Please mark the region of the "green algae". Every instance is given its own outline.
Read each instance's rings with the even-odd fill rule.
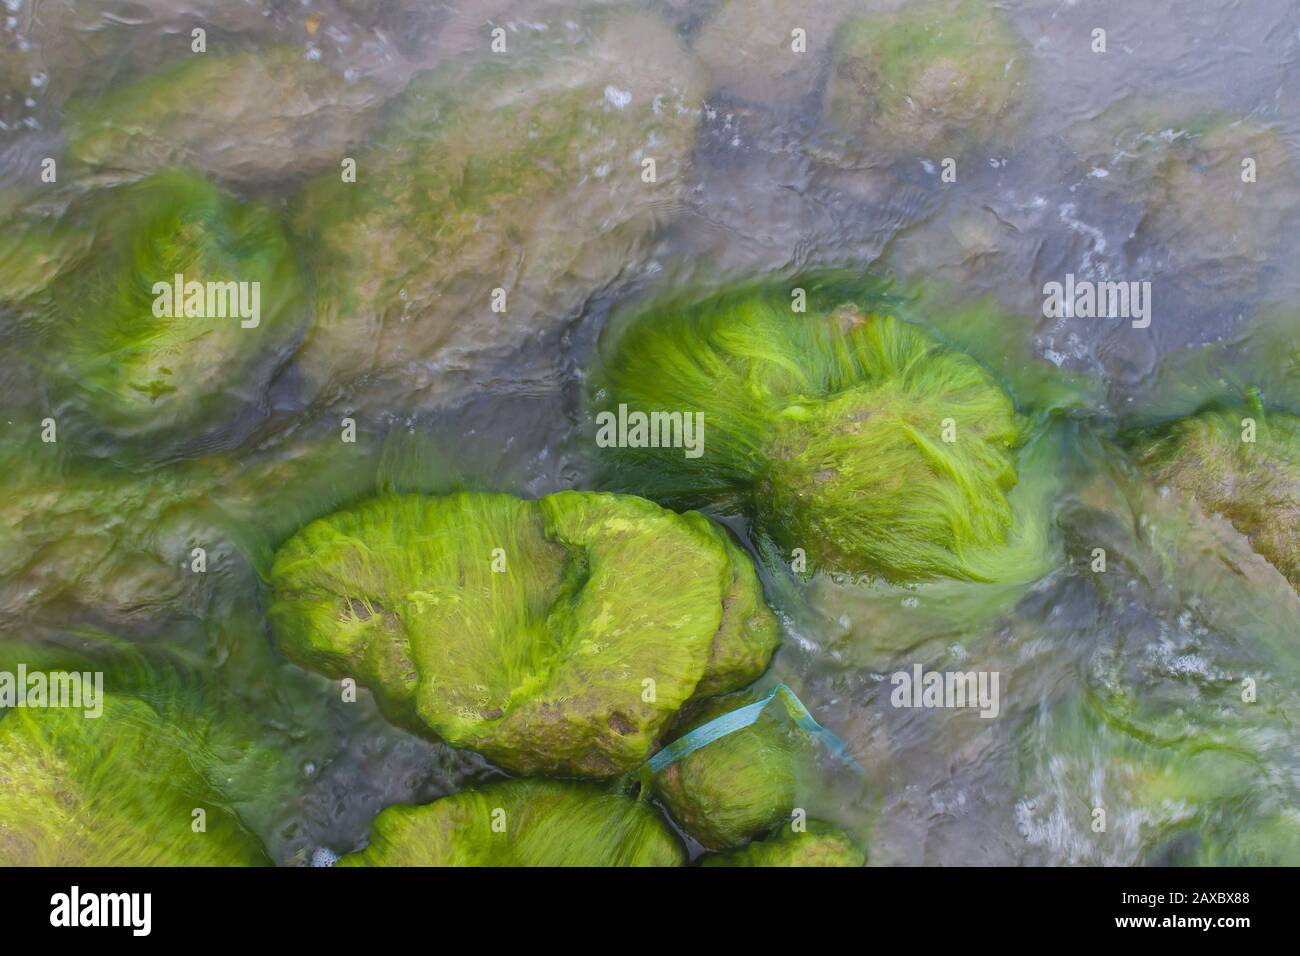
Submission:
[[[866,864],[866,855],[841,830],[818,821],[809,821],[801,831],[784,826],[779,833],[764,840],[752,842],[741,848],[720,853],[706,855],[701,861],[701,866],[712,867],[860,867]]]
[[[1030,439],[1017,457],[1018,481],[1007,497],[1012,510],[1012,529],[1002,553],[1004,568],[993,582],[942,577],[918,582],[862,581],[837,573],[818,575],[800,586],[799,617],[817,632],[855,667],[891,671],[901,655],[927,645],[937,648],[972,645],[986,638],[1014,616],[1018,604],[1047,576],[1066,563],[1055,511],[1068,485],[1063,466],[1075,431],[1066,424],[1058,423]]]
[[[0,720],[0,865],[81,866],[176,866],[259,865],[269,862],[259,841],[246,830],[218,789],[216,750],[232,745],[202,719],[181,722],[177,714],[148,700],[109,694],[99,718],[86,717],[82,710],[54,708],[16,709]],[[195,810],[204,810],[203,829],[196,830]]]
[[[192,173],[168,170],[138,182],[83,195],[72,201],[57,226],[34,222],[12,244],[0,242],[0,293],[19,310],[17,346],[35,353],[70,422],[86,420],[122,440],[184,439],[220,427],[260,389],[283,360],[306,315],[297,260],[271,208],[239,202]],[[186,293],[177,310],[175,296],[159,291],[182,275]],[[200,283],[198,297],[191,297],[192,283]],[[247,289],[240,312],[237,293]]]
[[[985,142],[1002,129],[1024,75],[1019,40],[999,12],[984,0],[940,1],[846,21],[837,31],[832,56],[832,71],[825,92],[825,111],[831,124],[876,148],[895,153],[955,152],[967,144]]]
[[[589,405],[596,412],[702,411],[706,426],[705,452],[695,459],[658,448],[617,447],[600,450],[612,488],[637,492],[680,508],[710,505],[726,512],[743,512],[786,554],[802,548],[810,568],[905,582],[945,577],[984,581],[1020,575],[1024,563],[1006,551],[1014,520],[1008,495],[1017,482],[1016,455],[1030,429],[1009,395],[984,366],[896,316],[897,302],[845,290],[841,284],[742,285],[704,299],[656,302],[602,342],[602,362],[592,379]],[[807,314],[792,311],[791,289],[808,285]]]
[[[1265,766],[1246,743],[1210,720],[1188,728],[1183,714],[1160,705],[1140,703],[1129,690],[1090,692],[1057,702],[1046,719],[1026,729],[1021,742],[1024,797],[1018,811],[1024,832],[1034,844],[1069,842],[1070,862],[1106,862],[1130,865],[1159,862],[1189,839],[1198,842],[1211,857],[1230,847],[1242,819],[1251,819],[1269,800]]]
[[[339,860],[339,866],[678,866],[686,862],[685,850],[661,817],[647,804],[588,785],[537,780],[514,780],[451,796],[422,807],[400,806],[387,808],[375,819],[368,848]]]
[[[518,773],[558,773],[600,777],[631,769],[649,755],[662,729],[701,686],[734,689],[761,675],[776,644],[776,627],[727,624],[724,605],[762,615],[757,578],[736,574],[723,538],[699,524],[636,498],[564,491],[533,502],[502,495],[466,493],[440,497],[385,495],[311,523],[280,548],[270,575],[275,597],[269,611],[281,648],[293,659],[333,677],[352,676],[375,691],[384,711],[404,726],[474,750]]]

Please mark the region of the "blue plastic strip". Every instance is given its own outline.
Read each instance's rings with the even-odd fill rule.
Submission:
[[[800,727],[819,739],[834,756],[860,774],[866,773],[841,740],[831,731],[821,726],[802,703],[792,689],[783,683],[777,685],[762,699],[724,714],[696,728],[653,755],[645,764],[652,773],[658,773],[676,761],[725,736],[754,724],[770,702],[779,697],[790,715]]]

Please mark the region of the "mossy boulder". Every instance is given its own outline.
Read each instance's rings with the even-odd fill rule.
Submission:
[[[658,813],[650,805],[590,785],[538,780],[513,780],[444,798],[426,806],[395,806],[382,811],[374,821],[368,848],[339,860],[339,866],[679,866],[687,860],[684,848]]]
[[[867,856],[838,828],[816,821],[809,821],[803,831],[797,831],[785,826],[776,834],[734,850],[706,855],[701,861],[701,866],[714,867],[863,867]]]
[[[726,692],[751,681],[757,674],[754,662],[768,659],[780,642],[779,624],[764,600],[763,591],[753,561],[725,529],[696,512],[687,512],[682,517],[723,544],[731,570],[731,581],[725,592],[722,617],[712,648],[706,673],[696,688],[696,696],[703,697]]]
[[[965,145],[986,142],[1004,127],[1023,79],[1022,43],[998,10],[985,0],[941,0],[848,20],[838,29],[832,54],[832,67],[825,93],[825,110],[831,125],[877,150],[893,154],[952,155]]]
[[[1296,590],[1300,591],[1300,418],[1280,412],[1269,413],[1244,406],[1237,409],[1210,410],[1160,428],[1143,450],[1142,462],[1153,480],[1195,500],[1204,511],[1225,519],[1250,540],[1253,549],[1275,566]]]
[[[534,15],[547,29],[521,32],[504,55],[468,54],[414,78],[371,148],[358,154],[356,182],[344,182],[335,170],[308,184],[294,202],[294,227],[313,250],[319,283],[314,326],[298,359],[307,379],[320,387],[382,371],[438,397],[466,387],[527,339],[569,317],[595,289],[636,269],[649,253],[654,232],[683,195],[701,94],[691,62],[671,29],[653,17],[611,9],[583,13],[543,8]],[[654,182],[643,181],[649,160],[654,160]]]
[[[0,292],[19,312],[18,336],[23,347],[35,351],[60,403],[58,419],[66,412],[120,439],[147,439],[155,449],[198,439],[228,425],[231,414],[257,401],[273,373],[284,363],[307,314],[297,260],[271,208],[237,201],[192,172],[165,171],[145,180],[77,197],[55,222],[40,222],[29,211],[20,217],[25,228],[9,242],[0,241]],[[175,284],[182,275],[182,299],[162,290]]]
[[[194,167],[223,180],[271,179],[320,172],[325,166],[338,170],[349,146],[368,131],[375,119],[379,96],[364,82],[349,82],[325,65],[308,59],[300,47],[278,47],[264,51],[192,56],[172,67],[69,107],[69,155],[78,162],[100,169],[146,174],[170,167]]]
[[[807,757],[807,737],[787,719],[779,706],[768,707],[756,723],[718,739],[669,765],[654,777],[654,790],[674,820],[705,847],[715,849],[735,846],[789,818],[797,806],[801,757]],[[715,718],[753,702],[756,698],[748,692],[704,701],[690,709],[687,719],[678,722],[671,735],[675,740]]]
[[[756,577],[736,571],[724,539],[707,526],[637,498],[564,491],[532,502],[498,494],[392,495],[372,499],[309,524],[278,550],[270,576],[275,595],[269,612],[281,647],[290,658],[333,677],[351,676],[372,689],[385,712],[408,728],[475,750],[513,772],[605,777],[629,770],[645,759],[676,712],[704,686],[735,690],[762,673],[777,642],[776,629],[765,621]],[[739,608],[750,609],[744,627],[732,619]]]
[[[598,451],[613,489],[635,491],[677,507],[715,506],[725,511],[743,511],[787,556],[802,548],[810,570],[820,569],[906,582],[938,577],[993,580],[1018,571],[1006,546],[1013,523],[1008,494],[1017,481],[1016,454],[1027,426],[999,382],[979,363],[896,316],[893,304],[806,282],[779,286],[746,286],[725,290],[706,299],[662,302],[641,311],[602,342],[602,364],[592,376],[589,406],[594,416],[672,411],[704,414],[704,452],[693,459],[670,447],[602,447]],[[807,314],[791,309],[794,287],[807,294]]]
[[[14,709],[0,719],[0,866],[161,866],[263,865],[269,862],[259,840],[247,831],[221,794],[211,761],[215,742],[212,730],[201,723],[172,723],[164,712],[143,699],[108,695],[100,717],[88,717],[83,709]],[[195,809],[204,810],[206,832],[194,831]]]

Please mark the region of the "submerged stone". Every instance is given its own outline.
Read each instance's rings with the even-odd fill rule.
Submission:
[[[701,862],[701,866],[716,867],[860,867],[866,864],[866,855],[839,829],[817,821],[808,821],[806,830],[796,831],[784,826],[779,833],[764,840],[752,842],[741,848],[705,856]]]
[[[1178,859],[1177,863],[1190,862],[1200,865],[1229,867],[1252,866],[1300,866],[1300,815],[1295,806],[1291,805],[1249,821],[1243,821],[1243,825],[1226,840],[1203,839],[1189,860]]]
[[[693,459],[672,448],[602,447],[611,485],[683,507],[714,506],[751,515],[758,530],[778,545],[788,561],[800,548],[809,571],[821,569],[907,582],[938,577],[991,580],[1020,573],[1024,555],[1006,549],[1014,521],[1008,495],[1017,480],[1016,453],[1027,427],[997,380],[979,363],[894,316],[891,302],[860,302],[840,288],[807,284],[807,314],[792,310],[791,286],[741,286],[700,301],[667,302],[651,306],[603,344],[605,361],[593,376],[590,405],[597,413],[624,406],[634,412],[674,410],[704,413],[704,454]]]
[[[654,777],[655,791],[674,820],[705,847],[714,849],[735,846],[789,818],[798,803],[799,757],[805,753],[806,741],[799,730],[784,718],[779,706],[767,709],[755,724],[724,736],[669,765]],[[690,710],[689,719],[678,724],[671,736],[678,739],[705,723],[756,700],[748,693],[708,700]]]
[[[353,677],[373,690],[386,714],[409,728],[479,752],[511,771],[604,777],[631,769],[647,757],[677,710],[704,688],[744,686],[763,672],[778,639],[752,573],[737,573],[724,538],[699,522],[633,497],[564,491],[532,502],[497,494],[393,495],[372,499],[309,524],[280,548],[270,576],[275,595],[269,612],[282,648],[292,659],[333,677]],[[732,619],[739,610],[748,609],[744,627]]]
[[[686,861],[685,849],[652,806],[592,785],[536,780],[513,780],[447,797],[425,806],[394,806],[382,811],[374,821],[368,848],[339,860],[339,866],[679,866]]]
[[[1243,407],[1237,410],[1217,410],[1180,420],[1160,430],[1143,452],[1142,462],[1153,480],[1195,500],[1204,511],[1227,520],[1236,530],[1247,537],[1255,551],[1270,562],[1300,592],[1300,419],[1281,412],[1268,413]]]
[[[1003,127],[1022,81],[1024,60],[1019,40],[997,8],[983,0],[941,0],[846,21],[837,32],[824,102],[828,120],[841,131],[875,149],[893,154],[954,155],[966,144],[986,142]]]
[[[600,287],[644,263],[657,227],[683,196],[700,97],[692,65],[671,29],[653,17],[608,10],[585,14],[539,10],[536,17],[549,28],[520,32],[505,55],[466,55],[414,78],[372,148],[357,155],[355,182],[345,182],[337,171],[311,182],[295,200],[295,226],[319,267],[315,323],[298,360],[309,381],[321,387],[378,371],[439,397],[471,383],[531,335],[557,326]]]
[[[192,56],[173,67],[111,90],[102,97],[70,106],[68,151],[72,158],[93,167],[144,174],[175,166],[194,167],[223,180],[264,179],[303,175],[339,166],[348,146],[368,131],[380,98],[365,82],[349,82],[326,66],[308,59],[301,48],[279,47],[267,51]]]
[[[780,105],[792,104],[815,92],[824,57],[839,22],[859,5],[853,0],[723,0],[707,16],[692,44],[714,87],[740,97]]]
[[[86,418],[118,439],[149,438],[151,442],[192,441],[228,425],[231,413],[256,401],[301,328],[306,311],[296,259],[274,214],[268,207],[238,202],[193,173],[167,171],[138,182],[85,196],[68,207],[57,224],[37,224],[25,230],[16,248],[0,248],[0,294],[8,295],[21,316],[16,341],[36,354],[63,405],[56,417]],[[28,238],[41,266],[21,266]]]
[[[1240,286],[1254,280],[1260,268],[1274,255],[1283,224],[1300,203],[1295,164],[1282,133],[1250,119],[1191,111],[1172,103],[1153,108],[1123,108],[1073,134],[1080,157],[1094,174],[1101,172],[1100,188],[1113,190],[1119,200],[1139,206],[1141,235],[1160,242],[1170,271],[1184,270],[1199,281]]]
[[[0,629],[20,632],[41,624],[66,627],[72,620],[147,631],[159,620],[175,620],[204,608],[220,572],[226,541],[212,533],[206,495],[212,490],[200,472],[132,474],[97,462],[71,467],[33,437],[28,445],[9,441],[0,446],[0,467],[5,474],[4,493],[0,498]],[[211,575],[190,572],[193,548],[203,546]]]
[[[0,721],[0,866],[185,866],[260,865],[269,862],[259,840],[246,830],[218,790],[218,775],[210,772],[212,749],[217,745],[210,730],[200,724],[174,724],[162,710],[140,699],[108,695],[100,717],[90,718],[79,708],[12,709]],[[196,833],[196,810],[202,810],[203,829]]]
[[[129,5],[111,0],[46,0],[31,4],[8,0],[4,28],[0,33],[0,122],[8,122],[10,130],[25,128],[29,119],[37,130],[45,119],[57,117],[66,100],[121,85],[162,64],[192,59],[191,30],[200,25],[207,30],[214,47],[238,36],[265,35],[269,21],[265,11],[253,5],[217,0],[190,0],[180,5],[171,0],[133,0]]]
[[[1164,862],[1174,848],[1191,839],[1204,847],[1225,846],[1249,828],[1260,803],[1268,800],[1267,768],[1250,745],[1251,733],[1241,733],[1205,720],[1188,720],[1183,707],[1151,706],[1131,691],[1108,690],[1059,700],[1024,732],[1022,743],[1023,794],[1015,810],[1019,828],[1029,844],[1052,852],[1052,863],[1134,865]]]

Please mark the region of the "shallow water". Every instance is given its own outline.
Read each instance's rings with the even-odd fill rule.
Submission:
[[[1023,404],[1040,398],[1037,383],[1079,375],[1081,399],[1047,428],[1059,454],[1050,509],[1059,566],[1027,587],[898,588],[818,577],[806,583],[763,569],[769,600],[782,616],[786,638],[767,678],[786,681],[868,770],[864,789],[831,765],[808,802],[863,837],[872,864],[1121,864],[1196,860],[1202,843],[1231,844],[1278,813],[1296,814],[1300,753],[1288,716],[1300,701],[1299,602],[1288,584],[1219,519],[1191,520],[1134,472],[1114,443],[1123,429],[1184,414],[1243,383],[1261,386],[1270,405],[1300,411],[1294,356],[1300,206],[1285,207],[1248,254],[1210,261],[1156,228],[1136,185],[1123,182],[1125,146],[1109,130],[1110,117],[1168,101],[1172,117],[1218,111],[1274,129],[1290,156],[1288,189],[1300,182],[1300,13],[1288,0],[999,3],[1021,45],[1027,89],[1006,132],[957,156],[957,182],[941,183],[937,157],[846,151],[819,119],[830,49],[815,38],[799,74],[780,83],[729,83],[764,29],[786,34],[793,15],[813,34],[831,31],[845,10],[894,10],[898,2],[761,3],[747,32],[700,68],[714,1],[646,0],[641,11],[666,22],[702,73],[698,123],[674,196],[653,211],[657,227],[597,282],[577,268],[519,284],[535,309],[526,320],[468,308],[456,316],[457,349],[412,356],[399,368],[317,383],[303,365],[300,338],[283,346],[277,369],[217,432],[151,449],[91,431],[59,446],[37,480],[46,495],[5,515],[0,622],[12,658],[43,645],[94,650],[104,633],[208,681],[222,704],[250,716],[295,780],[235,802],[276,863],[302,865],[359,849],[377,811],[395,802],[424,802],[501,774],[481,757],[418,739],[385,723],[366,692],[356,704],[339,703],[335,686],[278,658],[262,618],[268,554],[299,525],[380,486],[435,492],[463,486],[532,495],[598,485],[601,472],[581,398],[600,332],[618,309],[664,292],[713,288],[731,279],[834,267],[889,278],[907,295],[923,286],[939,301],[993,300],[1010,324],[963,324],[917,313],[1001,372]],[[367,91],[343,110],[316,104],[335,136],[253,140],[240,130],[264,130],[265,100],[256,89],[222,101],[207,157],[224,189],[281,209],[344,148],[365,149],[411,78],[460,54],[483,56],[490,24],[517,38],[563,32],[572,12],[504,0],[449,2],[4,2],[0,34],[0,210],[30,195],[44,156],[62,156],[72,107],[189,57],[189,29],[206,24],[210,50],[258,51],[285,43]],[[1083,701],[1123,688],[1188,737],[1212,737],[1248,753],[1257,780],[1248,793],[1220,795],[1233,814],[1210,822],[1169,798],[1149,797],[1115,759],[1115,733]],[[9,462],[45,454],[36,436],[53,399],[22,316],[0,305],[0,421]],[[1000,715],[890,707],[890,674],[914,666],[1001,674]],[[1138,331],[1125,319],[1044,318],[1043,286],[1066,276],[1151,282],[1151,327]],[[208,540],[215,572],[131,598],[149,575],[104,542],[123,521],[178,568],[192,540]],[[129,490],[175,480],[191,490],[179,505],[98,513],[68,490],[86,471]],[[77,192],[134,177],[122,169],[87,171],[67,162],[59,182]],[[86,566],[69,580],[50,570],[83,532]],[[1244,709],[1234,697],[1244,677],[1258,680],[1260,702]],[[1152,745],[1148,765],[1182,767],[1177,749]],[[328,269],[303,246],[305,272],[319,285]],[[343,417],[359,422],[355,446],[335,442]],[[1087,567],[1095,546],[1111,556],[1104,578]],[[1105,834],[1090,830],[1092,807],[1111,813]],[[1088,49],[1096,26],[1107,30],[1108,53]],[[727,521],[750,544],[743,520]],[[559,234],[549,222],[533,241]]]

